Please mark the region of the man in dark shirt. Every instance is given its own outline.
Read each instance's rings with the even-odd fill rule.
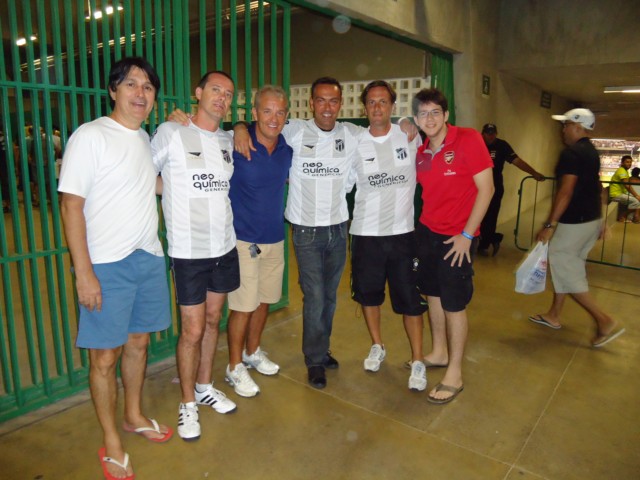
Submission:
[[[568,146],[562,152],[556,168],[557,190],[547,222],[537,234],[537,241],[549,242],[549,260],[554,290],[554,298],[550,308],[546,313],[529,316],[530,321],[555,329],[560,329],[560,316],[567,293],[591,315],[596,324],[596,333],[591,342],[592,347],[601,347],[626,331],[620,324],[600,309],[589,293],[585,264],[589,252],[603,231],[603,224],[601,216],[602,200],[602,187],[599,179],[600,161],[599,155],[587,136],[588,131],[593,129],[595,122],[594,114],[586,109],[579,108],[568,111],[563,115],[552,115],[554,119],[562,122],[564,143]]]
[[[482,131],[482,136],[487,147],[494,164],[493,171],[493,177],[495,192],[480,228],[480,240],[477,253],[487,257],[490,244],[493,248],[492,256],[497,254],[504,234],[496,232],[497,222],[504,190],[502,173],[505,163],[509,163],[532,176],[538,181],[544,181],[545,176],[538,172],[516,154],[508,142],[497,137],[497,128],[495,124],[484,124]]]

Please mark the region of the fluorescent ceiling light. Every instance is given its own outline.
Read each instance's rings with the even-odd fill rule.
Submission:
[[[93,18],[98,19],[102,18],[103,14],[102,10],[97,10],[93,12]],[[106,10],[107,15],[112,15],[114,12],[114,7],[112,6],[107,6],[105,10]],[[119,5],[115,8],[119,11],[123,11],[123,7]],[[89,20],[91,19],[91,15],[87,15],[84,19]]]
[[[23,37],[16,40],[16,45],[18,46],[22,46],[26,45],[27,41],[27,39]],[[31,41],[35,41],[37,40],[37,36],[35,35],[31,35],[30,38]]]
[[[605,87],[604,89],[604,93],[640,93],[640,86],[620,86],[616,87]]]

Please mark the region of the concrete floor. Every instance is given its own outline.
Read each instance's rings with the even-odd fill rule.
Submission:
[[[476,259],[475,296],[469,308],[470,336],[465,359],[465,389],[453,403],[444,406],[428,405],[425,394],[407,390],[408,371],[401,364],[410,357],[401,320],[385,305],[383,322],[387,359],[377,374],[365,373],[361,364],[371,344],[360,312],[350,297],[347,271],[341,284],[331,349],[342,365],[338,371],[328,371],[328,387],[321,391],[308,387],[301,352],[301,297],[296,282],[295,265],[291,265],[291,306],[272,315],[263,339],[263,347],[282,368],[275,378],[252,373],[263,392],[254,399],[239,398],[223,381],[227,359],[226,338],[222,336],[214,372],[215,383],[239,405],[236,413],[225,416],[201,408],[202,439],[186,444],[176,435],[168,444],[156,445],[130,434],[124,438],[138,479],[372,479],[519,479],[640,479],[640,329],[637,325],[640,309],[640,275],[635,271],[596,265],[588,265],[593,296],[613,315],[626,323],[627,333],[599,351],[588,346],[595,329],[584,311],[568,300],[561,330],[556,331],[526,321],[529,314],[545,311],[551,299],[550,286],[544,294],[529,296],[513,293],[513,270],[523,253],[504,245],[498,257]],[[0,426],[0,479],[102,479],[97,454],[102,439],[90,400],[86,393]],[[179,397],[174,360],[150,367],[145,392],[145,412],[175,428]],[[428,370],[430,387],[436,384],[445,372],[437,369]],[[431,341],[426,328],[425,351]]]

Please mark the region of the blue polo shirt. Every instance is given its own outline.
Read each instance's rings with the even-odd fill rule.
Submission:
[[[292,161],[293,150],[285,141],[283,136],[279,135],[277,146],[270,155],[264,146],[256,141],[255,122],[248,128],[253,144],[257,148],[257,152],[251,152],[251,160],[237,152],[233,152],[234,166],[234,172],[231,179],[229,195],[234,218],[234,226],[237,238],[245,242],[270,244],[284,240],[284,227],[285,187]]]

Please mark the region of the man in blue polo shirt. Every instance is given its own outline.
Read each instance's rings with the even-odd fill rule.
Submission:
[[[284,266],[284,195],[293,153],[281,134],[288,114],[288,102],[286,94],[281,87],[265,85],[256,93],[253,111],[255,122],[248,128],[256,151],[252,152],[251,160],[234,150],[234,174],[231,179],[230,196],[233,212],[240,266],[241,287],[228,295],[230,313],[228,327],[229,361],[226,378],[239,396],[254,397],[260,390],[249,374],[247,368],[254,368],[263,375],[276,375],[280,367],[270,360],[260,346],[261,335],[266,323],[269,305],[280,301]]]

